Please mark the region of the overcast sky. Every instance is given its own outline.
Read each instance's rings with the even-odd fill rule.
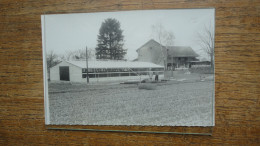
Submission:
[[[128,51],[127,52],[126,59],[132,60],[137,58],[136,50],[153,37],[152,25],[160,24],[168,31],[173,31],[175,38],[174,45],[183,46],[191,46],[201,57],[207,57],[207,55],[201,51],[198,41],[198,32],[203,32],[204,26],[208,27],[210,24],[214,29],[215,18],[214,9],[177,9],[173,10],[155,10],[131,11],[111,12],[89,13],[65,14],[60,14],[44,15],[43,22],[44,31],[43,35],[45,39],[43,42],[47,51],[53,50],[57,54],[62,55],[66,53],[67,51],[81,49],[86,47],[95,49],[97,42],[97,37],[101,25],[104,20],[108,18],[115,18],[120,22],[125,41],[124,46]]]

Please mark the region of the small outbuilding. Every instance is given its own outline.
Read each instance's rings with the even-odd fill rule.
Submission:
[[[155,74],[163,74],[164,68],[163,66],[154,64],[155,63],[144,62],[134,61],[136,62],[126,61],[103,60],[102,61],[98,60],[94,60],[96,61],[88,61],[88,71],[87,69],[87,65],[86,61],[63,61],[50,69],[50,80],[53,81],[65,81],[82,82],[86,82],[87,74],[90,82],[104,81],[117,80],[138,79],[138,77],[145,76],[149,77],[148,76],[149,72],[151,72],[151,71]]]

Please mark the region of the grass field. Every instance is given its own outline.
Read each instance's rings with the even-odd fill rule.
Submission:
[[[136,84],[98,84],[94,85],[61,83],[50,83],[49,86],[50,120],[51,124],[87,125],[148,125],[193,126],[212,126],[213,116],[213,105],[212,107],[214,87],[214,81],[212,79],[203,81],[195,80],[179,81],[173,80],[166,83],[156,83],[156,90],[140,90]]]

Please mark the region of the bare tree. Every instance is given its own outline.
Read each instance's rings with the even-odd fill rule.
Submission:
[[[66,60],[66,56],[63,54],[64,55],[59,55],[60,60]]]
[[[57,56],[53,51],[53,50],[49,52],[48,52],[46,57],[47,61],[47,66],[48,76],[48,80],[50,77],[50,68],[56,65],[61,62],[58,58],[58,54]]]
[[[64,58],[66,59],[64,60],[70,61],[72,57],[73,53],[73,51],[69,50],[68,52],[68,49],[63,57]]]
[[[86,50],[84,47],[83,49],[79,49],[74,51],[67,51],[65,56],[62,58],[64,58],[68,61],[73,60],[85,60],[86,58]],[[88,49],[88,59],[94,59],[95,57],[95,50],[93,49]]]
[[[199,42],[202,49],[210,58],[211,63],[211,67],[215,68],[214,67],[214,30],[211,26],[207,27],[205,25],[203,32],[198,34]]]
[[[51,52],[47,53],[47,68],[50,68],[58,64],[60,61],[58,58],[58,54],[57,56],[53,51],[49,51]]]
[[[163,61],[165,69],[167,68],[167,50],[165,50],[164,47],[167,49],[168,49],[169,46],[173,46],[175,37],[174,36],[173,32],[172,31],[168,31],[163,27],[161,23],[159,23],[155,25],[152,25],[153,34],[153,38],[159,42],[160,43],[161,53],[160,57],[158,59],[158,63],[162,62]]]

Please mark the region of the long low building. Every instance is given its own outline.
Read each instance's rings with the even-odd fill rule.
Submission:
[[[50,80],[53,81],[65,81],[82,82],[86,82],[87,73],[89,76],[89,81],[92,82],[103,81],[116,80],[133,79],[137,79],[137,77],[146,76],[150,73],[153,72],[159,74],[163,74],[164,67],[153,63],[145,62],[141,62],[135,61],[137,62],[123,61],[114,61],[111,60],[107,61],[88,61],[88,73],[87,70],[87,65],[86,61],[63,61],[50,69]]]

